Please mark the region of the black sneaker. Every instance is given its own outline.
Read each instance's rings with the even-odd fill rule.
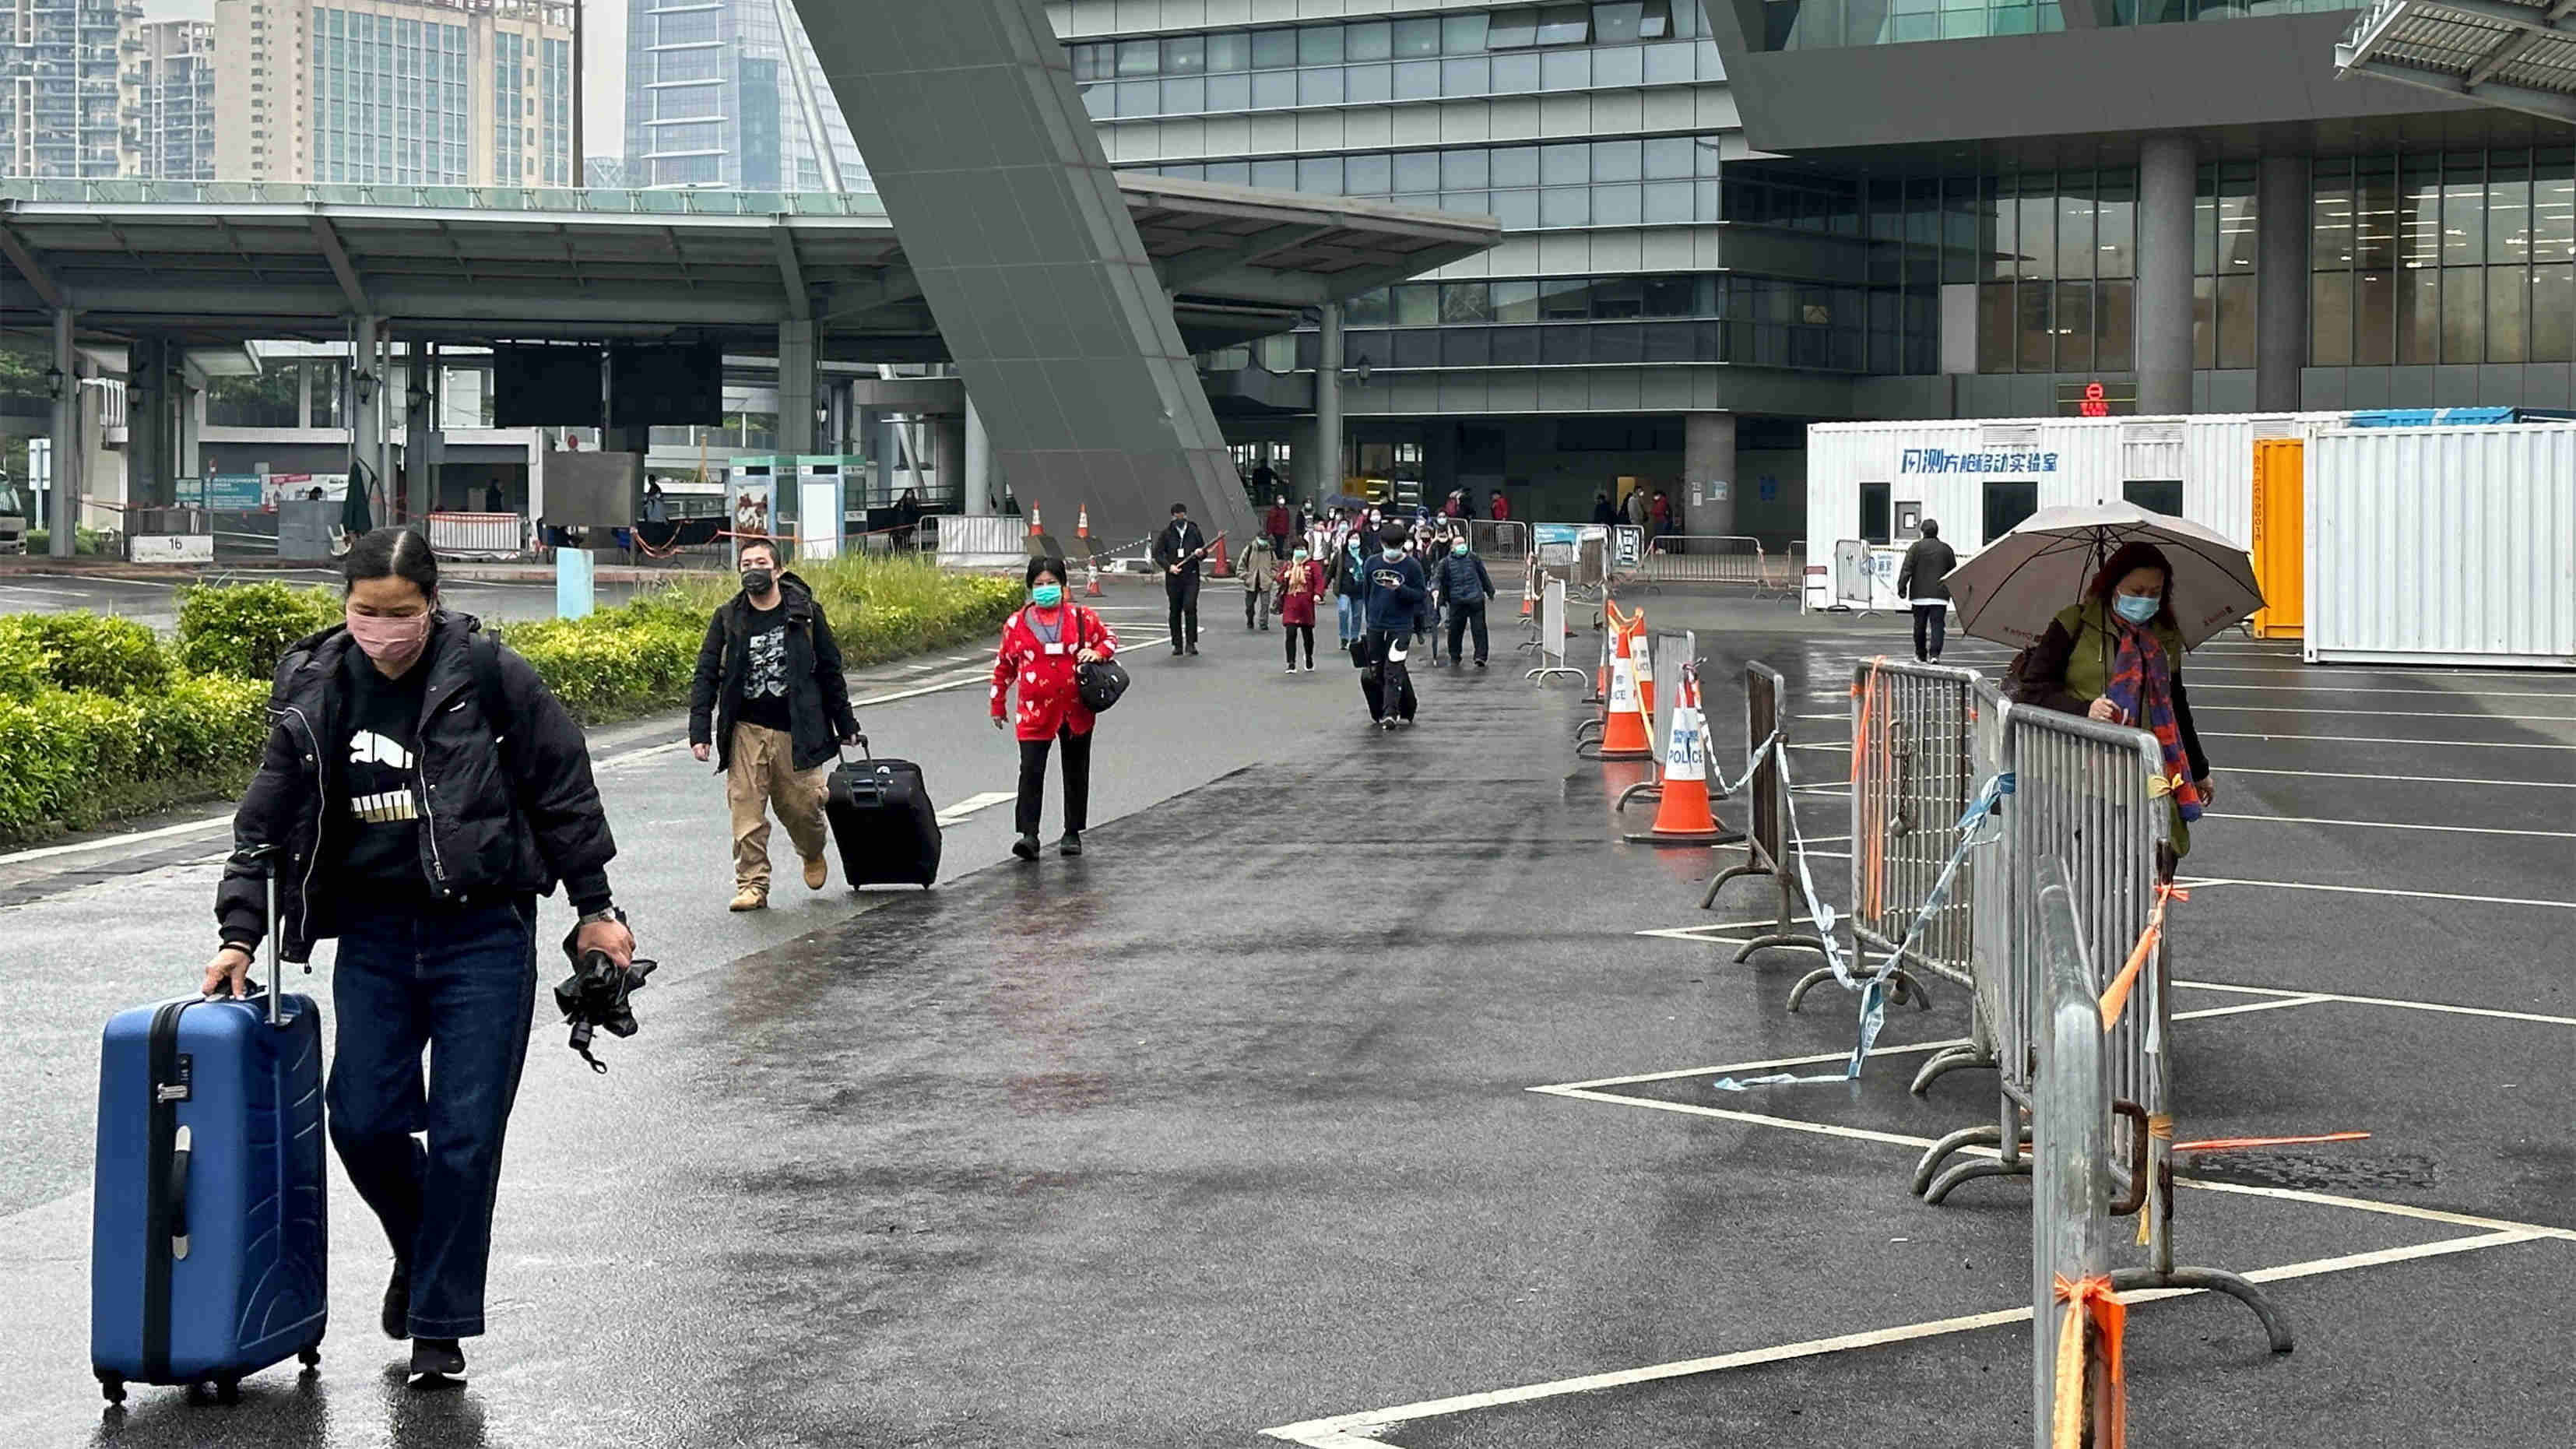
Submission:
[[[1059,842],[1059,854],[1064,857],[1078,857],[1082,855],[1083,849],[1080,833],[1076,831],[1067,831]]]
[[[409,1369],[415,1387],[432,1388],[464,1380],[467,1365],[459,1343],[456,1339],[419,1338],[414,1341]]]
[[[1033,834],[1023,834],[1015,842],[1010,852],[1020,860],[1033,862],[1038,858],[1040,851],[1040,844],[1037,836]]]
[[[1479,658],[1474,661],[1474,667],[1480,670],[1488,668],[1488,661],[1483,658]]]
[[[1194,657],[1200,652],[1197,644],[1194,642],[1186,646],[1186,653]]]
[[[407,1266],[397,1262],[383,1297],[380,1320],[383,1331],[388,1338],[399,1341],[410,1337],[408,1329],[409,1283]]]

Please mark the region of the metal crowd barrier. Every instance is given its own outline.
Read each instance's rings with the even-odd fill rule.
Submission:
[[[1769,876],[1776,885],[1776,917],[1769,932],[1744,944],[1733,959],[1740,964],[1762,949],[1802,949],[1825,954],[1824,941],[1814,932],[1797,929],[1798,896],[1794,865],[1787,858],[1788,844],[1783,838],[1786,797],[1785,778],[1779,766],[1780,751],[1788,744],[1784,703],[1788,694],[1782,676],[1762,662],[1752,661],[1745,668],[1747,751],[1765,750],[1750,776],[1746,861],[1714,876],[1700,904],[1703,910],[1712,909],[1721,889],[1732,879],[1750,876]]]
[[[426,516],[428,537],[433,549],[442,556],[516,557],[527,550],[526,521],[517,513],[433,512]]]
[[[1958,823],[1984,785],[1970,753],[1976,671],[1883,659],[1855,664],[1851,696],[1853,762],[1850,782],[1852,921],[1858,951],[1905,952],[1890,963],[1895,997],[1911,997],[1919,1008],[1930,1004],[1915,967],[1958,984],[1972,985],[1970,895],[1976,866],[1973,856],[1962,863],[1941,901],[1918,923],[1958,845]],[[1793,986],[1787,1004],[1795,1011],[1809,989],[1834,977],[1829,968],[1819,968]]]
[[[1931,1083],[1946,1072],[1963,1068],[1995,1066],[1999,1025],[2006,1017],[2005,989],[2009,974],[2006,937],[1998,930],[1977,931],[1975,923],[2006,920],[2011,882],[2008,859],[1991,849],[1959,896],[1969,903],[1968,959],[1976,1003],[1969,1044],[1946,1049],[1929,1057],[1910,1086],[1915,1095],[1925,1095]],[[2004,772],[2005,702],[1997,684],[1978,675],[1971,691],[1972,772],[1979,781],[1992,779]]]
[[[2004,981],[1993,1026],[2000,1081],[1998,1123],[1956,1131],[1933,1145],[1917,1165],[1914,1182],[1927,1202],[1937,1204],[1961,1183],[1980,1177],[2027,1174],[2032,1166],[2020,1152],[2023,1119],[2034,1110],[2039,1036],[2046,1028],[2045,962],[2037,867],[2053,863],[2062,871],[2078,915],[2076,939],[2097,999],[2146,935],[2171,864],[2171,808],[2161,790],[2162,757],[2152,734],[2036,707],[2005,705],[2002,714],[2002,767],[2015,783],[2003,809],[2002,858],[1980,864],[2008,877],[2009,890],[1973,893],[1976,906],[1997,912],[1975,922],[1974,937],[2001,936]],[[2175,1265],[2171,1234],[2172,1024],[2168,960],[2159,939],[2118,1019],[2103,1027],[2103,1080],[2115,1111],[2135,1123],[2131,1149],[2110,1173],[2144,1215],[2149,1264],[2112,1273],[2115,1288],[2184,1287],[2224,1292],[2245,1302],[2262,1321],[2275,1352],[2288,1352],[2291,1332],[2261,1288],[2230,1272]],[[1944,1163],[1962,1147],[1991,1144],[1999,1155]]]
[[[1526,672],[1525,679],[1541,682],[1558,675],[1571,675],[1580,680],[1583,672],[1566,664],[1566,586],[1562,579],[1550,578],[1544,584],[1538,614],[1539,621],[1537,667]]]
[[[1766,582],[1765,556],[1759,541],[1749,536],[1669,535],[1652,538],[1634,576],[1650,584],[1701,583],[1761,586]]]
[[[2041,1031],[2035,1042],[2033,1135],[2034,1399],[2037,1449],[2054,1449],[2059,1347],[2068,1315],[2088,1316],[2088,1304],[2058,1291],[2060,1282],[2090,1292],[2106,1277],[2111,1202],[2109,1173],[2111,1104],[2104,1068],[2102,1031],[2074,902],[2060,863],[2043,861],[2035,873],[2045,990]],[[2106,1371],[2110,1358],[2094,1324],[2073,1328],[2078,1351],[2074,1365],[2084,1376],[2081,1394],[2086,1443],[2112,1444],[2111,1425],[2122,1416]]]
[[[1499,561],[1518,565],[1532,555],[1529,524],[1516,520],[1466,519],[1450,521],[1454,524],[1461,522],[1467,525],[1471,549],[1491,564]]]

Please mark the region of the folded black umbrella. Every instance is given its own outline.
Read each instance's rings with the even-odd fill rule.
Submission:
[[[578,951],[575,935],[568,935],[563,946],[574,967],[573,974],[553,988],[557,1004],[570,1028],[568,1044],[598,1073],[608,1072],[608,1066],[596,1058],[590,1050],[595,1031],[603,1029],[620,1038],[633,1037],[639,1028],[630,1006],[631,994],[643,987],[658,962],[640,958],[621,968],[604,951]]]

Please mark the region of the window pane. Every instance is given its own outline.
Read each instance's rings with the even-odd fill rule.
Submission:
[[[2124,500],[2138,507],[2180,518],[2183,511],[2183,483],[2179,480],[2132,480],[2123,483]]]
[[[2312,275],[2310,309],[2311,342],[2310,359],[2314,366],[2346,366],[2351,362],[2352,276],[2345,272],[2320,272]]]
[[[1141,116],[1154,114],[1159,104],[1159,85],[1155,82],[1149,81],[1122,81],[1115,86],[1117,114],[1124,116]]]
[[[2430,180],[2417,178],[2410,170],[2400,189],[2397,234],[2398,266],[2410,268],[2430,268],[2438,265],[2441,257],[2439,208],[2441,188]]]
[[[2564,362],[2576,359],[2576,265],[2553,265],[2534,268],[2530,310],[2530,360],[2537,362]]]
[[[1297,191],[1321,194],[1342,194],[1344,189],[1343,159],[1339,157],[1300,158],[1297,164]]]
[[[1563,187],[1544,190],[1541,194],[1540,224],[1545,227],[1568,227],[1589,225],[1591,220],[1591,203],[1589,187]]]
[[[1391,29],[1388,22],[1357,23],[1346,28],[1346,58],[1355,61],[1388,59],[1391,54]]]
[[[2311,264],[2317,271],[2347,269],[2354,263],[2353,190],[2348,177],[2326,175],[2321,171],[2314,184],[2311,211]]]
[[[2010,282],[1989,282],[1977,288],[1977,372],[2009,372],[2013,370],[2013,290]]]
[[[1492,213],[1505,230],[1527,230],[1539,226],[1539,192],[1532,190],[1490,191]]]
[[[1441,158],[1438,152],[1408,152],[1394,157],[1394,189],[1399,192],[1436,191],[1440,186]]]
[[[1251,32],[1251,50],[1252,66],[1256,69],[1286,68],[1295,65],[1297,45],[1296,31],[1286,29],[1271,29]]]
[[[1593,205],[1594,225],[1635,225],[1643,220],[1642,188],[1633,184],[1613,184],[1594,187]]]
[[[2355,210],[2355,266],[2365,269],[2386,269],[2396,265],[2396,181],[2387,164],[2364,162],[2355,184],[2357,203]]]
[[[2093,370],[2092,342],[2093,334],[2092,310],[2093,286],[2092,282],[2061,280],[2055,284],[2055,313],[2056,355],[2055,370],[2063,372],[2088,372]]]
[[[1200,77],[1167,79],[1161,83],[1160,108],[1162,114],[1192,114],[1206,110],[1206,81]]]
[[[1206,68],[1206,39],[1203,35],[1165,39],[1162,43],[1161,68],[1167,74],[1203,73]]]
[[[1538,20],[1537,43],[1541,45],[1558,45],[1581,44],[1589,39],[1591,15],[1587,6],[1578,4],[1558,4],[1542,7]]]
[[[2520,266],[2501,266],[2488,269],[2484,277],[2486,309],[2485,330],[2486,360],[2493,362],[2524,362],[2528,349],[2528,271]]]
[[[1492,362],[1498,366],[1531,366],[1537,364],[1541,355],[1539,341],[1543,329],[1537,327],[1497,328],[1492,335]]]
[[[1392,192],[1392,158],[1384,155],[1364,155],[1347,157],[1345,182],[1348,194],[1356,196],[1382,196]]]
[[[1400,100],[1435,99],[1439,94],[1440,73],[1437,61],[1399,62],[1394,68],[1394,98]]]
[[[1985,208],[1987,262],[1983,275],[1990,280],[2008,280],[2017,273],[2016,235],[2019,213],[2018,202],[2008,193],[1990,195]],[[2009,179],[2002,184],[2010,186]]]
[[[1391,98],[1391,69],[1386,64],[1348,66],[1345,71],[1345,100],[1352,103],[1382,102]]]
[[[1589,181],[1589,147],[1580,143],[1549,145],[1541,148],[1541,183],[1549,186],[1579,184]]]
[[[2387,366],[2394,358],[2396,275],[2393,269],[2383,268],[2357,272],[2355,292],[2356,325],[2352,364],[2356,366]]]
[[[1207,179],[1212,182],[1235,185],[1250,185],[1250,163],[1237,161],[1233,162],[1216,162],[1208,164]]]
[[[2474,363],[2482,360],[2484,309],[2484,268],[2475,267],[2443,268],[2441,361],[2448,363]]]
[[[1343,58],[1343,30],[1338,24],[1300,28],[1296,33],[1298,63],[1304,66],[1338,64]]]
[[[1250,108],[1252,77],[1248,74],[1237,73],[1225,75],[1211,75],[1206,82],[1207,108],[1213,111],[1240,111]]]
[[[1248,70],[1250,66],[1251,42],[1249,33],[1237,31],[1212,34],[1206,37],[1206,69],[1211,72],[1228,72]]]
[[[1440,54],[1440,27],[1438,19],[1412,19],[1393,22],[1393,52],[1398,57],[1434,57]]]
[[[1598,87],[1622,86],[1633,87],[1643,83],[1642,49],[1635,47],[1621,47],[1589,52],[1591,64],[1591,83]]]
[[[2016,323],[2018,371],[2046,373],[2052,369],[2053,342],[2051,318],[2050,289],[2044,282],[2019,283],[2016,290]]]
[[[1693,174],[1695,139],[1687,137],[1672,137],[1647,140],[1642,145],[1643,176],[1648,180],[1686,178]]]
[[[1591,174],[1595,181],[1634,181],[1640,179],[1642,164],[1642,143],[1633,140],[1596,142],[1592,147]]]
[[[1859,485],[1860,493],[1859,521],[1862,539],[1868,543],[1885,544],[1891,541],[1891,485],[1883,482],[1864,482]]]
[[[1992,543],[2037,511],[2037,482],[1989,480],[1983,484],[1983,542]]]
[[[1443,96],[1476,96],[1488,94],[1491,88],[1489,62],[1483,57],[1447,59],[1440,64],[1440,87]]]
[[[1490,153],[1490,184],[1496,187],[1535,186],[1541,181],[1539,151],[1535,146],[1497,148]]]
[[[2132,329],[2133,325],[2133,282],[2123,279],[2096,282],[2095,320],[2097,329],[2095,368],[2104,372],[2127,371],[2133,367]]]
[[[1686,317],[1691,315],[1691,299],[1696,290],[1696,277],[1680,276],[1676,277],[1649,277],[1645,279],[1646,297],[1646,315],[1650,317]]]
[[[1286,159],[1254,161],[1251,168],[1251,185],[1265,188],[1294,189],[1296,162]]]
[[[1139,77],[1156,75],[1159,69],[1159,48],[1155,41],[1126,41],[1117,45],[1117,74],[1122,77]]]
[[[2398,272],[2397,361],[2401,364],[2432,364],[2438,357],[2440,269],[2429,265]]]
[[[1534,280],[1502,281],[1490,283],[1490,302],[1495,320],[1512,324],[1538,321],[1538,284]]]
[[[1440,153],[1440,186],[1446,189],[1480,189],[1488,186],[1488,152],[1471,148]]]
[[[1591,83],[1590,52],[1582,50],[1562,50],[1543,53],[1540,86],[1547,90],[1587,88]]]
[[[1495,12],[1492,16],[1486,42],[1488,48],[1497,50],[1530,46],[1534,43],[1537,18],[1537,10],[1525,8]]]
[[[1292,106],[1296,104],[1298,77],[1294,70],[1258,71],[1252,75],[1252,104],[1260,109]]]
[[[1344,305],[1345,326],[1369,326],[1385,324],[1389,319],[1391,304],[1389,289],[1381,288],[1353,296]]]
[[[1440,320],[1445,324],[1489,323],[1496,320],[1487,284],[1480,282],[1446,283],[1440,285]]]
[[[2216,279],[2211,277],[2194,277],[2194,300],[2193,367],[2204,370],[2217,367]]]
[[[2472,155],[2464,165],[2458,157],[2446,163],[2442,219],[2443,225],[2442,254],[2446,267],[2479,262],[2485,253],[2486,199],[2483,156]]]
[[[1693,222],[1693,183],[1685,181],[1647,183],[1644,188],[1644,221],[1658,224]]]
[[[1496,55],[1491,62],[1492,85],[1494,93],[1501,95],[1521,94],[1539,90],[1541,83],[1541,57],[1534,53]]]
[[[1645,6],[1637,0],[1619,0],[1619,3],[1597,3],[1592,6],[1595,43],[1604,45],[1633,43],[1641,39],[1641,23]]]
[[[1542,317],[1551,321],[1587,319],[1590,314],[1590,280],[1581,278],[1544,279],[1540,285],[1540,308]]]
[[[1423,326],[1436,325],[1438,318],[1438,286],[1431,284],[1402,284],[1393,288],[1394,320],[1398,326]]]
[[[1642,6],[1642,17],[1639,33],[1644,39],[1662,39],[1673,34],[1671,0],[1647,0]]]
[[[2095,263],[2094,208],[2089,178],[2064,180],[2058,200],[2055,276],[2062,279],[2090,278]]]
[[[1448,16],[1442,20],[1442,45],[1444,53],[1451,55],[1482,55],[1487,48],[1488,17],[1482,13]]]
[[[1337,105],[1344,101],[1344,71],[1338,66],[1302,70],[1298,72],[1298,102],[1302,105]]]
[[[2492,158],[2486,197],[2486,260],[2491,263],[2521,265],[2531,260],[2530,167],[2515,153],[2499,153]]]
[[[2256,311],[2256,279],[2250,275],[2230,275],[2217,278],[2218,338],[2217,367],[2232,369],[2245,369],[2255,367]]]

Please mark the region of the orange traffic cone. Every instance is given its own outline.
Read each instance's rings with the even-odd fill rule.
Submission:
[[[1030,506],[1028,534],[1032,539],[1038,537],[1042,532],[1042,507],[1034,503]]]
[[[1079,506],[1076,537],[1087,542],[1089,538],[1087,503]]]
[[[1715,845],[1742,838],[1720,828],[1712,812],[1708,791],[1705,727],[1694,681],[1686,674],[1674,707],[1663,763],[1659,811],[1650,831],[1623,836],[1630,842],[1663,845]]]
[[[1631,653],[1635,661],[1641,715],[1650,725],[1655,716],[1655,683],[1652,671],[1651,642],[1646,630],[1646,621],[1642,610],[1630,618]]]
[[[1594,758],[1605,760],[1652,760],[1656,753],[1639,706],[1635,660],[1630,651],[1628,633],[1619,633],[1610,671],[1607,718],[1600,747]]]
[[[1220,533],[1213,543],[1214,559],[1211,571],[1212,576],[1218,578],[1228,578],[1233,576],[1224,535]]]
[[[1097,555],[1089,558],[1086,575],[1085,597],[1096,598],[1104,596],[1100,583]]]

